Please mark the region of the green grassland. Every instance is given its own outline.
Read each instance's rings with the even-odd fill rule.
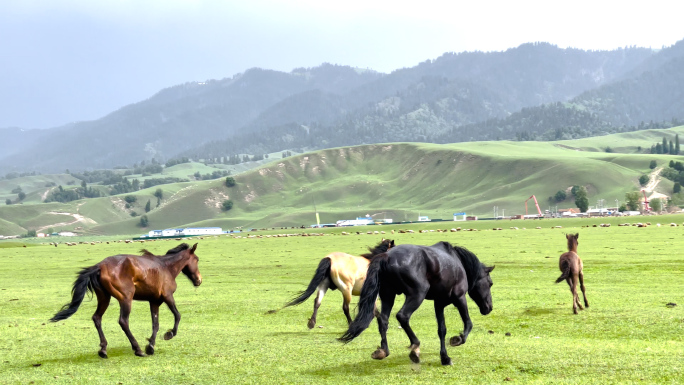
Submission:
[[[524,201],[532,195],[536,196],[543,208],[549,208],[548,198],[560,190],[567,190],[574,185],[584,185],[588,188],[590,205],[600,198],[612,205],[616,199],[623,202],[625,193],[639,189],[638,177],[651,171],[648,167],[652,159],[662,165],[681,156],[636,153],[636,146],[648,147],[663,137],[684,132],[684,126],[671,129],[641,131],[570,141],[548,142],[472,142],[451,144],[395,143],[329,149],[273,161],[258,168],[236,175],[237,187],[224,187],[224,179],[179,183],[153,187],[133,193],[139,199],[130,208],[124,208],[123,196],[103,197],[65,204],[0,206],[0,234],[16,234],[17,229],[26,230],[55,225],[54,215],[39,215],[33,211],[67,212],[84,216],[84,220],[55,228],[94,234],[126,234],[146,232],[150,229],[184,226],[220,226],[226,229],[233,228],[299,226],[315,223],[314,204],[324,224],[370,214],[376,219],[390,218],[396,221],[416,220],[419,215],[450,220],[452,213],[464,211],[472,215],[491,216],[494,205],[510,215],[524,213]],[[180,176],[203,170],[203,164],[191,163],[169,167],[169,175]],[[143,214],[148,199],[151,203],[148,229],[138,228],[139,218],[130,216]],[[667,195],[671,194],[673,183],[663,179],[656,189]],[[234,208],[226,213],[221,210],[221,202],[227,199],[234,201]],[[571,197],[557,204],[561,209],[575,206]],[[625,151],[608,153],[599,150],[606,144]],[[158,208],[154,190],[163,189],[164,198]],[[11,206],[35,206],[28,210]]]
[[[684,215],[654,217],[664,224],[675,222],[681,226],[619,227],[614,225],[634,218],[467,222],[459,225],[481,229],[454,233],[418,232],[453,227],[453,222],[364,227],[353,230],[382,230],[398,242],[428,245],[444,240],[470,248],[484,263],[497,266],[492,274],[494,311],[488,316],[480,315],[475,304],[469,299],[470,314],[475,327],[465,345],[448,349],[455,366],[441,367],[436,325],[431,302],[427,300],[410,320],[421,342],[422,364],[413,366],[408,358],[408,340],[394,317],[404,301],[399,297],[391,316],[388,337],[391,355],[381,362],[369,358],[380,341],[375,322],[351,344],[344,345],[334,340],[346,330],[339,291],[328,292],[320,309],[317,328],[308,331],[306,324],[312,309],[312,301],[271,314],[308,284],[320,259],[330,251],[361,253],[383,235],[338,235],[347,229],[324,229],[325,237],[258,238],[204,237],[197,248],[204,283],[196,289],[180,275],[176,299],[182,318],[178,335],[171,341],[158,340],[154,357],[136,358],[118,324],[118,306],[114,300],[102,321],[109,344],[109,360],[97,357],[99,339],[90,319],[96,302],[86,300],[74,317],[56,324],[46,322],[68,299],[76,271],[117,253],[137,253],[142,246],[160,254],[179,243],[173,240],[131,244],[119,243],[52,247],[38,244],[0,241],[0,384],[53,383],[192,383],[197,384],[220,383],[499,383],[509,379],[517,383],[591,384],[678,383],[684,382],[684,270],[680,253]],[[579,232],[579,253],[583,260],[589,308],[573,316],[568,286],[552,283],[559,276],[558,257],[565,249],[565,232]],[[131,330],[141,343],[149,336],[151,325],[148,304],[136,301],[131,318]],[[446,310],[448,337],[459,333],[463,326],[455,308]],[[160,331],[170,327],[174,318],[165,307],[160,313]],[[615,224],[609,228],[584,227],[607,221]],[[414,229],[415,233],[388,233],[401,229]],[[100,236],[91,239],[112,240],[117,238]],[[491,226],[506,229],[492,232]],[[266,235],[276,231],[252,233]]]

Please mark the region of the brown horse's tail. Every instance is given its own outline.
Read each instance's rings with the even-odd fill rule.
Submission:
[[[560,277],[555,281],[555,283],[559,283],[567,279],[571,276],[571,265],[568,261],[563,261],[561,265],[561,269],[562,273]]]
[[[331,259],[325,256],[320,262],[315,272],[314,276],[305,290],[301,292],[294,298],[283,307],[285,307],[297,305],[302,303],[308,299],[316,290],[319,286],[324,280],[329,280],[330,278]]]
[[[84,298],[87,291],[94,292],[96,289],[101,291],[100,280],[100,266],[96,265],[81,270],[76,280],[73,285],[72,292],[72,299],[70,303],[63,306],[63,308],[54,316],[50,320],[50,322],[55,322],[66,319],[73,315],[78,309]]]
[[[350,342],[364,331],[370,324],[374,317],[375,302],[378,296],[380,290],[382,273],[386,270],[388,263],[388,256],[385,252],[376,256],[371,262],[368,268],[365,281],[363,285],[358,306],[358,312],[353,322],[349,325],[348,329],[338,340],[345,343]]]

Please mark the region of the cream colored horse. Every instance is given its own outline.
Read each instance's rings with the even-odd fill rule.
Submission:
[[[317,313],[323,298],[328,289],[332,290],[339,289],[343,296],[343,311],[349,323],[353,322],[349,310],[349,305],[353,296],[359,296],[365,279],[368,266],[372,258],[387,251],[395,245],[393,240],[383,239],[375,248],[369,248],[370,252],[359,257],[340,252],[334,252],[329,254],[321,260],[313,277],[306,290],[302,292],[283,307],[293,306],[300,304],[306,300],[315,292],[317,293],[312,316],[308,322],[308,328],[313,328],[316,323]]]

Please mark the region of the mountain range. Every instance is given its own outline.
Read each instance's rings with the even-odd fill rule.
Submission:
[[[126,106],[97,120],[80,122],[45,130],[0,129],[3,144],[0,154],[0,174],[15,171],[61,172],[65,170],[111,168],[154,158],[161,161],[181,156],[197,159],[243,154],[259,154],[290,149],[309,150],[361,144],[405,141],[442,143],[483,140],[551,140],[575,138],[639,129],[669,122],[674,125],[684,118],[684,40],[656,52],[648,48],[627,47],[609,51],[587,51],[569,48],[565,49],[546,43],[531,43],[500,52],[447,53],[436,59],[386,74],[327,63],[314,68],[298,68],[288,73],[255,68],[228,78],[203,82],[192,82],[164,89],[146,100]]]

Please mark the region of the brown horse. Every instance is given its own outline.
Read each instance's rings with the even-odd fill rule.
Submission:
[[[101,325],[102,316],[108,307],[112,296],[119,301],[120,307],[119,324],[128,338],[136,356],[145,356],[129,328],[129,317],[133,300],[148,301],[150,306],[153,328],[151,337],[145,351],[149,355],[154,354],[155,341],[159,326],[158,315],[160,305],[165,302],[175,317],[174,327],[164,334],[164,339],[169,340],[177,334],[180,318],[173,295],[176,289],[176,278],[181,271],[198,287],[203,281],[198,268],[198,257],[194,254],[197,244],[190,247],[184,243],[167,252],[165,256],[156,256],[146,250],[142,250],[143,255],[117,255],[106,258],[96,265],[82,269],[73,285],[71,302],[63,307],[50,321],[55,322],[69,318],[77,311],[87,291],[95,292],[98,302],[97,308],[92,318],[100,338],[100,357],[107,358],[107,343]]]
[[[585,292],[583,277],[583,263],[577,253],[578,241],[579,233],[576,234],[566,234],[566,236],[568,247],[568,252],[561,254],[559,261],[559,267],[562,273],[560,277],[556,281],[556,283],[566,280],[573,296],[573,310],[574,314],[578,314],[577,309],[583,310],[577,291],[578,280],[583,294],[585,307],[589,307]]]
[[[359,257],[340,252],[334,252],[329,254],[321,260],[315,273],[308,287],[283,307],[293,306],[300,304],[310,297],[314,292],[318,293],[314,303],[314,311],[308,322],[309,330],[315,326],[317,313],[322,301],[323,297],[328,289],[334,290],[339,289],[343,296],[343,310],[348,323],[352,322],[349,310],[352,295],[359,296],[365,279],[368,266],[373,257],[387,251],[395,245],[393,240],[383,239],[375,248],[369,248],[370,252]]]

